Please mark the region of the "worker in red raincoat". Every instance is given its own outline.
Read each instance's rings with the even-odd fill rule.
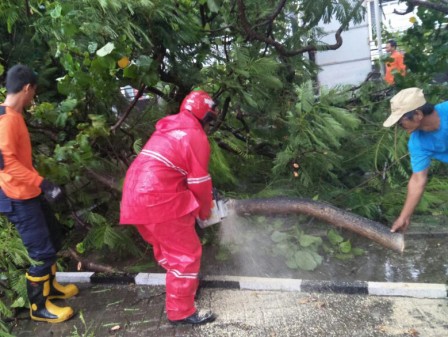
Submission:
[[[213,321],[216,317],[210,312],[200,315],[195,307],[194,300],[199,281],[198,276],[202,251],[200,241],[195,230],[195,219],[206,220],[210,216],[212,204],[212,182],[208,170],[210,147],[204,127],[207,127],[210,121],[216,118],[215,103],[205,91],[192,91],[183,101],[178,114],[165,117],[157,122],[156,129],[140,153],[128,169],[124,183],[120,216],[120,224],[134,224],[143,238],[152,245],[155,258],[159,264],[167,270],[166,279],[166,309],[168,320],[174,324],[202,324]]]

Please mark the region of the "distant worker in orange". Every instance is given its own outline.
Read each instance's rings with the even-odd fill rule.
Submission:
[[[386,60],[386,73],[384,78],[386,82],[390,85],[395,85],[394,77],[396,73],[398,73],[405,77],[406,71],[406,67],[404,63],[404,58],[403,54],[396,50],[397,44],[395,40],[389,40],[386,45],[386,50],[389,54],[388,62]]]

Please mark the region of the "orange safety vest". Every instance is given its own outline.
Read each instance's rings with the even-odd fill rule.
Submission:
[[[3,163],[0,167],[0,187],[9,198],[22,200],[31,199],[41,194],[40,185],[43,179],[33,166],[32,159],[32,151],[30,137],[29,133],[22,114],[9,107],[0,106],[0,149]]]
[[[399,52],[395,50],[390,56],[393,60],[392,62],[387,62],[386,64],[386,68],[385,81],[391,85],[395,84],[394,83],[394,75],[392,72],[393,70],[397,70],[400,74],[404,76],[406,73],[406,67],[404,63],[404,55]]]

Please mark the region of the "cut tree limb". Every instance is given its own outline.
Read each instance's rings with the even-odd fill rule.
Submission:
[[[235,211],[238,215],[251,214],[305,214],[319,219],[339,227],[346,229],[370,239],[385,247],[392,249],[398,252],[403,252],[405,247],[404,238],[403,234],[399,233],[391,233],[389,228],[379,223],[322,202],[318,202],[306,199],[292,198],[281,197],[281,198],[262,199],[230,200],[227,204],[228,208]]]
[[[100,264],[91,261],[86,258],[82,258],[76,253],[74,249],[70,248],[69,247],[68,252],[68,253],[72,258],[78,262],[78,267],[82,267],[80,269],[98,272],[109,273],[115,273],[120,272],[112,266]]]

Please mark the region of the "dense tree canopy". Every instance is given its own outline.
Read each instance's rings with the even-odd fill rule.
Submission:
[[[446,86],[433,79],[448,72],[447,18],[433,1],[406,1],[410,6],[419,5],[417,22],[399,38],[406,52],[409,75],[397,80],[397,88],[388,87],[380,81],[365,83],[359,87],[318,88],[313,81],[318,70],[312,59],[316,51],[337,49],[343,42],[344,32],[350,25],[361,22],[365,11],[362,0],[265,0],[70,0],[1,0],[0,5],[0,76],[3,81],[6,69],[19,62],[30,65],[39,73],[40,83],[36,102],[27,117],[33,140],[35,164],[41,174],[64,186],[67,200],[56,207],[62,223],[71,230],[69,245],[77,245],[78,252],[93,248],[139,251],[132,240],[132,229],[117,227],[121,184],[127,168],[150,135],[158,118],[176,112],[184,96],[197,86],[211,93],[220,103],[220,117],[210,134],[213,151],[211,168],[214,184],[228,195],[241,198],[251,195],[292,195],[319,198],[372,218],[389,219],[398,213],[403,201],[409,171],[405,135],[399,132],[381,128],[382,122],[389,113],[388,100],[396,89],[421,85],[433,103],[448,97]],[[437,212],[446,211],[446,176],[439,175],[430,181],[419,211],[431,212],[434,205],[442,205]],[[322,43],[323,32],[318,23],[337,19],[339,27],[331,44]],[[446,172],[446,168],[435,163],[434,172]],[[123,95],[123,88],[127,88],[131,95]],[[0,96],[5,96],[5,90],[0,88]]]
[[[37,150],[35,159],[40,172],[66,187],[70,209],[60,209],[65,223],[86,228],[98,228],[84,242],[98,242],[99,234],[108,243],[107,235],[112,235],[111,224],[116,224],[121,181],[128,166],[144,141],[149,137],[155,121],[163,115],[176,112],[183,97],[196,86],[208,91],[221,102],[220,118],[211,135],[215,154],[212,166],[215,184],[226,190],[244,194],[253,192],[252,182],[266,185],[273,177],[271,169],[274,162],[281,176],[293,158],[308,152],[317,154],[303,176],[299,179],[312,190],[318,172],[326,184],[336,180],[336,175],[330,172],[339,159],[334,150],[359,120],[330,100],[314,105],[314,94],[309,82],[316,70],[307,55],[317,50],[335,49],[342,43],[341,36],[351,22],[360,22],[363,14],[362,1],[269,1],[260,6],[258,1],[187,1],[138,1],[77,0],[73,1],[5,1],[1,3],[2,35],[1,54],[3,70],[18,62],[28,63],[38,71],[41,81],[36,105],[31,112],[30,124]],[[328,22],[332,18],[341,22],[332,45],[321,43],[320,21]],[[295,148],[292,154],[283,146],[291,131],[295,134],[297,127],[302,149]],[[136,89],[130,100],[124,97],[119,89],[128,86]],[[328,151],[328,164],[321,167],[319,154]],[[297,114],[303,114],[302,119],[308,126],[294,126]],[[235,181],[246,187],[235,190]],[[240,162],[240,166],[230,170],[234,162]],[[322,131],[313,130],[320,123]],[[325,132],[326,128],[334,129],[339,131]],[[313,151],[317,145],[323,151]]]

